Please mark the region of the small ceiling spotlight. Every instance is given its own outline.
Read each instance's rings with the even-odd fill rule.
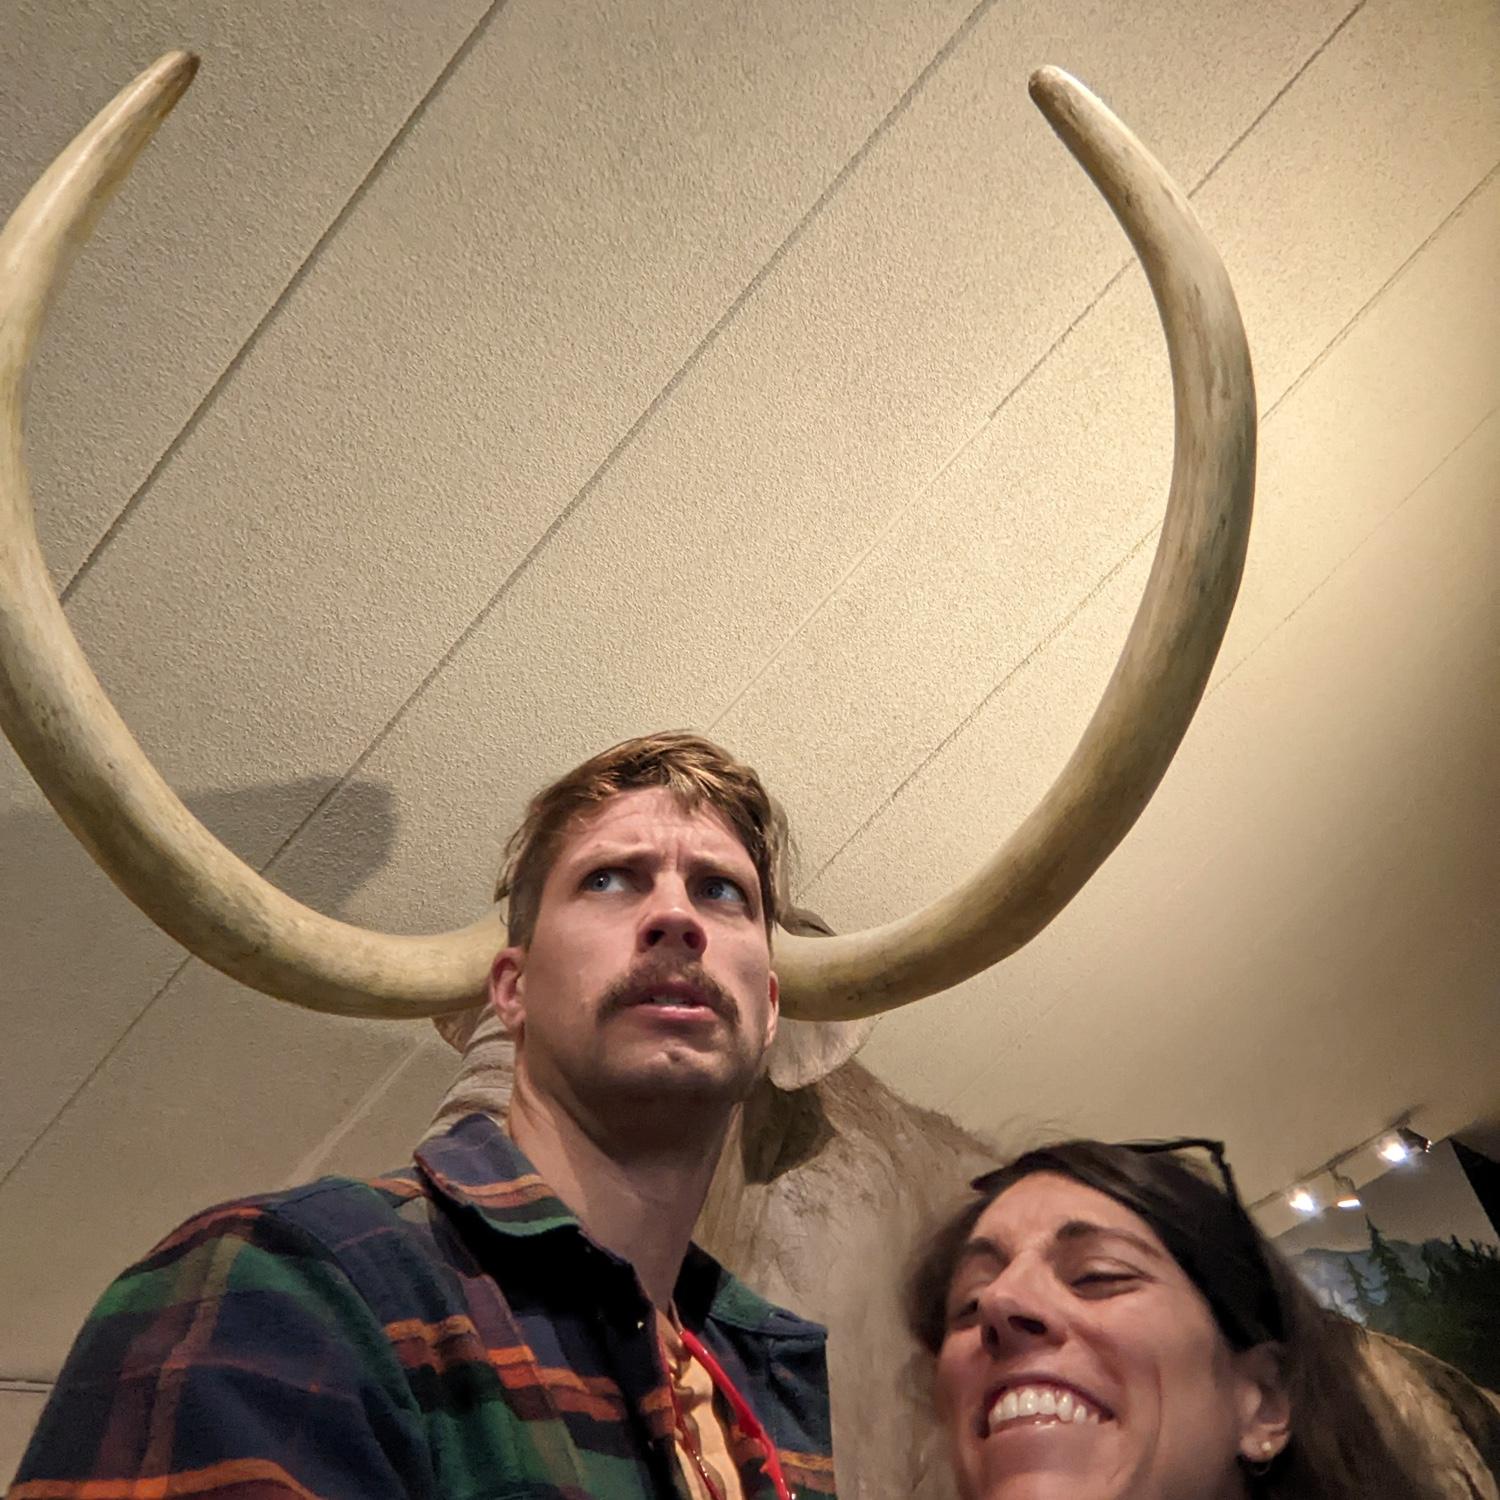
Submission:
[[[1378,1148],[1378,1155],[1388,1163],[1400,1165],[1408,1162],[1415,1156],[1427,1153],[1431,1148],[1431,1141],[1410,1127],[1402,1126],[1382,1138]]]
[[[1361,1200],[1353,1182],[1342,1173],[1334,1170],[1331,1174],[1337,1193],[1335,1204],[1339,1209],[1352,1210],[1361,1207]]]
[[[1305,1187],[1297,1187],[1288,1196],[1288,1205],[1300,1214],[1309,1215],[1317,1211],[1317,1201],[1309,1190]]]

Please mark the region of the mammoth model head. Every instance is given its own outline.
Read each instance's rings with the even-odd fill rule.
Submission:
[[[1040,931],[1077,893],[1137,819],[1164,773],[1202,695],[1232,608],[1246,549],[1253,485],[1256,417],[1249,355],[1227,275],[1178,189],[1129,131],[1074,79],[1049,67],[1031,78],[1032,97],[1110,204],[1136,248],[1153,289],[1168,344],[1175,398],[1175,456],[1166,516],[1149,582],[1116,668],[1074,753],[1038,806],[986,864],[925,909],[874,930],[824,937],[777,932],[775,957],[785,1014],[808,1021],[848,1020],[872,1016],[950,987],[1008,956]],[[173,52],[140,75],[85,128],[24,199],[0,236],[0,726],[62,819],[119,887],[181,945],[233,978],[282,1000],[332,1013],[394,1019],[444,1015],[474,1007],[505,933],[498,913],[450,933],[421,937],[392,936],[336,922],[292,900],[229,852],[194,818],[154,769],[106,697],[65,620],[38,546],[22,451],[22,397],[28,364],[53,291],[103,203],[194,76],[196,59]]]

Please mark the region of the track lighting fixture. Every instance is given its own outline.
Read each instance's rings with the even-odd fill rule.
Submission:
[[[1352,1210],[1362,1207],[1360,1193],[1351,1177],[1340,1168],[1369,1150],[1386,1166],[1409,1165],[1432,1149],[1432,1141],[1404,1122],[1345,1149],[1302,1177],[1293,1187],[1259,1200],[1250,1206],[1255,1211],[1279,1199],[1301,1216],[1309,1218],[1331,1204],[1341,1209]]]
[[[1405,1164],[1418,1155],[1426,1154],[1431,1148],[1431,1140],[1407,1126],[1400,1126],[1383,1137],[1378,1148],[1378,1154],[1385,1161],[1392,1164]]]
[[[1330,1174],[1336,1190],[1335,1205],[1338,1209],[1351,1210],[1361,1207],[1361,1200],[1354,1184],[1346,1175],[1333,1169]]]

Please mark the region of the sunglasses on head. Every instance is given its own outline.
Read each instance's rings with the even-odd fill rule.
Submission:
[[[1145,1155],[1168,1154],[1198,1149],[1207,1153],[1213,1163],[1226,1196],[1241,1212],[1245,1212],[1232,1172],[1227,1161],[1224,1142],[1206,1138],[1183,1137],[1163,1140],[1147,1140],[1111,1143],[1119,1148]],[[1010,1167],[1000,1167],[976,1176],[969,1184],[977,1192],[986,1192],[1010,1171]]]

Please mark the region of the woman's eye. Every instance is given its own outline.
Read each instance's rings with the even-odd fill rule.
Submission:
[[[590,873],[583,881],[583,889],[591,891],[604,892],[623,888],[625,881],[625,872],[615,868],[603,868]]]
[[[978,1298],[970,1297],[955,1302],[950,1308],[947,1315],[947,1323],[950,1328],[962,1327],[971,1322],[978,1314]]]
[[[1127,1271],[1107,1270],[1086,1271],[1074,1278],[1072,1284],[1075,1289],[1080,1288],[1102,1291],[1115,1289],[1138,1279],[1136,1273]]]
[[[702,888],[704,896],[711,901],[725,901],[745,903],[747,899],[742,888],[734,881],[726,877],[714,876],[705,880]]]

